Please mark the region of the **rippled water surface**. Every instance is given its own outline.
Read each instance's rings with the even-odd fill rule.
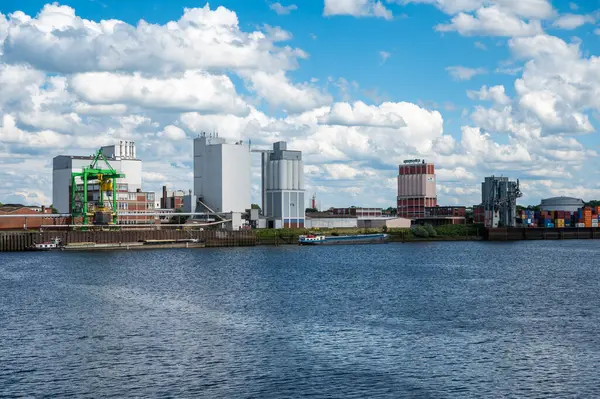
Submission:
[[[437,398],[494,397],[595,397],[600,390],[600,242],[588,241],[398,244],[324,247],[268,247],[96,253],[0,253],[0,396],[67,397],[196,397],[221,398],[338,397],[350,398],[399,397]]]

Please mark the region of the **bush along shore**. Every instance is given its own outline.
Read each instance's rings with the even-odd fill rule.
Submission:
[[[331,236],[362,234],[370,234],[385,233],[389,235],[389,241],[394,242],[442,241],[470,241],[483,239],[484,233],[484,228],[480,225],[451,225],[437,226],[426,225],[403,229],[371,228],[361,229],[357,228],[307,229],[268,229],[254,230],[257,238],[257,244],[261,245],[274,245],[297,244],[299,236],[311,233],[316,233]]]

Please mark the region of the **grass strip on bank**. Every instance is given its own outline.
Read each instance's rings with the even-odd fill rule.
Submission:
[[[311,233],[316,233],[330,236],[387,233],[392,241],[413,241],[436,240],[469,240],[483,237],[484,229],[481,225],[454,225],[434,226],[428,225],[402,229],[370,228],[326,228],[304,229],[264,229],[254,230],[258,239],[268,240],[278,238],[290,240],[291,239],[296,239],[301,235],[305,235]]]

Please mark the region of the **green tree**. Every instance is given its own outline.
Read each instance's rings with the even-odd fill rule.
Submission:
[[[314,213],[319,211],[315,208],[306,208],[305,211],[305,213]]]
[[[600,200],[592,200],[590,201],[585,203],[585,206],[595,207],[600,206]]]
[[[253,204],[255,203],[251,204],[251,209],[258,209],[260,212],[261,208],[258,204]]]
[[[416,226],[411,228],[411,232],[413,236],[420,238],[428,238],[429,236],[429,234],[426,228],[422,226]]]
[[[430,224],[426,224],[424,227],[424,228],[427,232],[429,237],[436,237],[437,235],[437,233],[433,226]]]

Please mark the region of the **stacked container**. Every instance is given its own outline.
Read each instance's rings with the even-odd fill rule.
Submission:
[[[535,212],[531,210],[522,210],[519,215],[519,217],[521,220],[521,224],[522,226],[531,227],[535,227],[536,223],[536,221]]]
[[[583,219],[584,224],[586,228],[588,228],[592,227],[592,209],[588,207],[586,207],[582,209]]]

